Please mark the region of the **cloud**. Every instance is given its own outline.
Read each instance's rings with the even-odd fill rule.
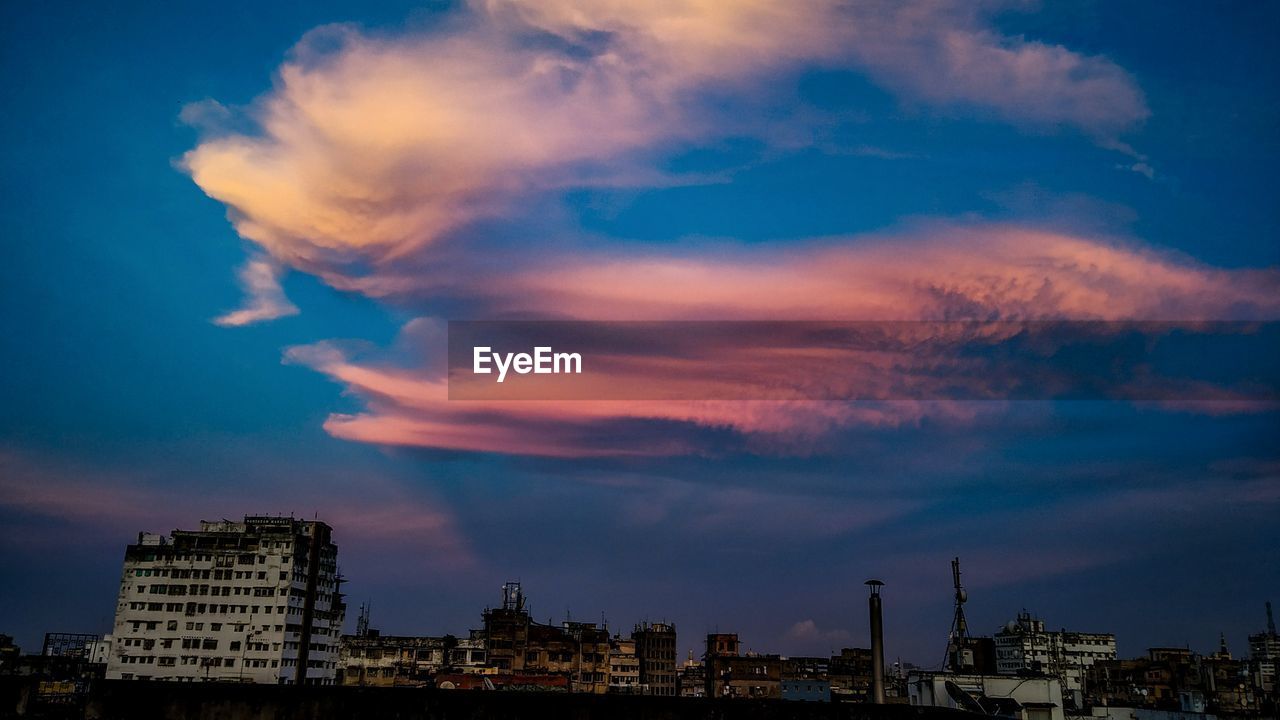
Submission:
[[[1154,180],[1156,176],[1156,172],[1152,166],[1146,162],[1140,161],[1130,164],[1117,164],[1115,169],[1127,170],[1141,175],[1150,180]]]
[[[495,316],[639,320],[831,318],[857,320],[1160,320],[1275,319],[1280,313],[1275,270],[1221,270],[1176,257],[1086,238],[1012,226],[931,226],[907,236],[846,238],[732,253],[732,261],[715,252],[681,258],[589,255],[491,278],[457,276],[464,295]],[[325,373],[366,404],[362,413],[330,415],[324,428],[337,437],[373,444],[558,457],[718,453],[729,450],[800,455],[826,451],[839,431],[854,427],[903,427],[926,419],[963,424],[993,410],[993,406],[920,399],[947,395],[931,391],[965,381],[977,397],[1007,398],[1010,379],[997,373],[958,372],[918,342],[885,345],[878,353],[854,354],[806,347],[797,367],[839,365],[851,385],[878,398],[900,402],[858,403],[794,400],[605,400],[533,401],[514,399],[450,400],[441,333],[420,321],[408,326],[396,348],[403,361],[361,357],[340,343],[325,342],[289,349],[285,359]],[[605,385],[661,386],[684,398],[759,397],[749,390],[754,367],[672,366],[672,360],[637,352],[614,361],[599,381]],[[940,363],[939,374],[906,372],[914,362]],[[1158,387],[1159,378],[1134,376],[1135,388]],[[1004,341],[995,325],[991,342]]]
[[[495,260],[480,253],[479,221],[517,216],[533,203],[572,188],[660,183],[662,160],[680,149],[729,137],[777,138],[768,113],[742,111],[792,101],[788,90],[804,70],[817,67],[860,71],[907,102],[951,112],[974,112],[1035,130],[1071,128],[1110,148],[1127,148],[1117,137],[1149,114],[1134,78],[1106,58],[1000,33],[993,21],[1000,4],[956,2],[879,3],[674,0],[670,2],[478,0],[428,32],[374,33],[343,25],[317,28],[294,47],[271,89],[243,112],[253,129],[208,101],[183,114],[207,132],[181,163],[205,193],[225,204],[236,231],[267,255],[246,265],[247,306],[218,320],[238,325],[296,311],[279,290],[276,266],[311,273],[337,289],[371,296],[429,316],[446,307],[476,316],[626,319],[1237,319],[1275,316],[1275,271],[1223,270],[1106,239],[1010,225],[935,223],[901,233],[751,247],[692,243],[666,253],[640,252],[601,242],[565,249],[565,239],[516,243]],[[449,402],[444,377],[425,347],[407,361],[360,358],[342,343],[320,342],[290,349],[285,359],[326,373],[365,405],[356,412],[330,415],[324,428],[337,437],[373,444],[558,457],[685,454],[731,450],[796,453],[819,452],[841,428],[910,426],[927,418],[964,423],[978,411],[948,403],[590,402],[569,403]],[[653,382],[669,380],[671,370],[637,360],[630,372]]]
[[[798,648],[803,652],[824,653],[834,652],[840,648],[851,646],[855,636],[849,631],[844,629],[820,629],[817,623],[812,619],[806,619],[794,623],[781,638],[784,643]]]
[[[248,259],[239,272],[240,284],[246,295],[242,308],[229,312],[214,319],[214,323],[221,326],[242,326],[298,314],[299,310],[285,295],[283,289],[279,283],[279,268],[269,259],[259,257]]]
[[[780,130],[742,108],[767,103],[803,68],[853,67],[915,103],[944,107],[973,107],[1020,125],[1071,127],[1106,138],[1141,121],[1148,111],[1131,76],[1106,59],[998,33],[990,22],[991,6],[963,2],[865,3],[686,0],[663,2],[487,0],[431,32],[374,35],[349,26],[325,26],[310,33],[293,49],[273,88],[246,111],[257,131],[247,131],[216,101],[203,101],[183,112],[184,119],[206,128],[206,137],[180,161],[204,192],[225,204],[238,233],[284,265],[318,275],[336,287],[374,293],[376,282],[410,261],[421,269],[412,280],[422,286],[440,282],[447,241],[476,220],[507,215],[520,201],[572,187],[653,184],[657,159],[675,148],[736,135],[767,137]],[[272,316],[265,308],[235,316],[247,322]]]
[[[1280,270],[1216,269],[1182,256],[1145,249],[1135,244],[1010,224],[965,224],[933,222],[903,233],[842,238],[769,248],[715,247],[677,257],[637,253],[583,253],[508,275],[494,292],[493,310],[606,319],[786,319],[807,318],[861,320],[1169,320],[1274,319],[1280,311],[1274,292],[1280,284]]]

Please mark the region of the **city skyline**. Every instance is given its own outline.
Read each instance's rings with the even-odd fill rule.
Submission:
[[[137,536],[256,512],[330,522],[354,604],[373,601],[376,625],[394,633],[464,632],[501,582],[522,579],[541,615],[665,619],[695,634],[721,627],[758,646],[801,655],[866,644],[864,579],[884,579],[888,661],[941,662],[951,618],[951,558],[964,559],[970,627],[987,635],[1027,608],[1057,627],[1116,633],[1123,658],[1161,644],[1213,651],[1222,632],[1234,651],[1263,626],[1263,602],[1280,600],[1280,414],[1270,388],[1230,363],[1189,398],[948,401],[910,391],[892,402],[450,402],[443,350],[450,320],[683,321],[1245,321],[1280,321],[1280,213],[1273,198],[1280,158],[1280,61],[1266,30],[1280,21],[1280,4],[1012,2],[617,3],[589,0],[358,3],[329,0],[264,7],[244,1],[185,7],[8,4],[0,13],[0,153],[0,630],[30,647],[43,633],[107,630],[124,546]],[[634,381],[662,387],[674,365],[641,349],[627,356]],[[1066,353],[1063,368],[1106,364]],[[1159,383],[1159,369],[1125,380]]]
[[[620,632],[631,626],[638,628],[652,623],[669,624],[676,629],[680,626],[667,616],[650,612],[638,618],[616,622],[609,620],[607,608],[602,608],[596,616],[580,614],[574,618],[572,608],[567,606],[561,615],[543,615],[536,611],[530,597],[522,591],[522,581],[505,581],[500,588],[502,602],[491,602],[492,598],[477,606],[485,609],[478,616],[486,615],[494,608],[501,608],[509,603],[508,591],[513,585],[519,597],[518,606],[535,622],[541,622],[545,616],[545,626],[552,627],[574,623],[584,623],[605,629],[614,628]],[[347,611],[344,628],[352,631],[351,636],[360,636],[373,630],[373,635],[438,637],[449,636],[464,638],[479,631],[484,623],[473,623],[463,629],[429,627],[429,619],[416,618],[417,625],[409,632],[398,628],[382,628],[373,618],[374,598],[368,597],[359,602],[353,625],[351,612],[353,592],[351,587],[340,587],[350,582],[341,572],[341,564],[337,563],[336,570],[339,585],[334,587],[341,591]],[[168,548],[175,553],[174,533],[187,538],[198,533],[190,530],[176,530],[170,533],[139,532],[136,545],[130,545],[124,561],[124,581],[120,586],[118,602],[125,604],[135,598],[132,590],[134,567],[140,567],[137,562],[148,548]],[[993,628],[970,627],[967,634],[973,638],[990,637],[1007,631],[1016,624],[1038,623],[1039,632],[1066,631],[1065,626],[1046,623],[1046,618],[1025,606],[1012,615],[1009,621]],[[944,641],[943,659],[934,664],[927,660],[889,655],[889,670],[897,668],[904,673],[907,667],[928,670],[945,669],[949,661],[945,657],[951,650],[951,645]],[[828,648],[825,654],[836,655],[843,649],[864,648],[871,643],[864,627],[862,633],[851,632],[827,636],[826,640],[838,643]],[[786,648],[754,647],[748,638],[743,640],[741,651],[745,654],[780,655],[784,657],[813,655],[818,645],[810,645],[809,653],[789,652]],[[244,522],[254,522],[258,527],[271,528],[283,520],[305,526],[310,524],[308,520],[282,515],[253,515],[244,517]],[[1193,653],[1212,654],[1209,649],[1192,647],[1186,642],[1149,645],[1127,655],[1120,654],[1119,657],[1139,657],[1154,649],[1184,648]],[[154,618],[146,612],[125,614],[121,606],[115,614],[114,633],[119,640],[127,636],[120,623],[128,624],[128,618]],[[690,633],[686,631],[678,648],[683,654],[677,654],[677,661],[701,658],[704,653],[698,652],[696,642],[690,643]],[[692,636],[700,640],[715,634],[728,633],[739,636],[738,632],[717,622],[703,630],[693,632]],[[221,519],[200,521],[206,530],[220,531],[239,525],[241,521]],[[801,634],[817,629],[811,621],[794,625],[789,634],[791,641],[802,640]],[[30,634],[33,638],[64,632],[83,632],[94,634],[95,629],[76,628],[71,630],[62,629],[33,630]],[[262,551],[269,557],[280,554],[282,545],[277,542],[265,545]],[[1211,652],[1220,651],[1225,642],[1229,651],[1232,647],[1223,631]],[[1264,602],[1266,623],[1258,623],[1259,629],[1272,623],[1270,600]],[[1238,656],[1248,657],[1249,644],[1241,643],[1233,653]],[[1122,633],[1094,628],[1091,632],[1095,631],[1115,638]],[[1260,635],[1262,630],[1248,632],[1249,636]],[[982,617],[988,614],[979,608],[977,616]],[[954,558],[953,568],[958,567],[960,558]],[[26,648],[40,644],[29,641]],[[968,608],[968,596],[966,592],[964,606]],[[857,602],[851,610],[862,609]],[[110,636],[104,631],[95,636]],[[144,583],[149,582],[146,578],[135,581]],[[272,619],[265,614],[258,619]],[[953,637],[956,628],[953,623],[951,631]],[[327,526],[326,521],[315,518]],[[337,548],[336,542],[330,547]],[[1073,632],[1080,633],[1078,627]]]

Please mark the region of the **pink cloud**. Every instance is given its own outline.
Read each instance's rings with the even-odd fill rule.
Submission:
[[[908,236],[851,238],[735,252],[731,261],[716,252],[679,258],[582,255],[495,278],[457,274],[459,285],[493,313],[596,320],[767,319],[947,320],[1150,319],[1190,322],[1214,319],[1271,319],[1280,314],[1276,270],[1220,270],[1176,256],[1083,237],[1012,226],[933,226]],[[701,444],[680,430],[642,438],[617,430],[617,423],[639,420],[726,431],[757,451],[805,454],[821,450],[832,433],[843,428],[910,425],[926,417],[961,423],[998,408],[963,403],[907,401],[864,404],[765,399],[682,401],[643,400],[538,402],[500,397],[490,400],[449,400],[441,337],[429,332],[429,341],[402,343],[416,359],[407,366],[357,359],[334,343],[291,348],[288,359],[325,373],[367,404],[364,412],[331,416],[324,427],[333,435],[359,442],[548,456],[680,454],[702,452]],[[860,353],[802,348],[764,361],[815,370],[795,373],[800,384],[829,366],[845,368],[850,385],[881,400],[929,396],[931,384],[956,383],[958,377],[908,373],[920,353],[919,344],[904,343],[898,351]],[[611,359],[601,385],[660,386],[674,397],[763,397],[749,390],[753,377],[771,377],[749,361],[725,367],[637,355]],[[973,372],[974,393],[1002,398],[1001,379]],[[992,324],[987,333],[1013,332]],[[577,397],[593,397],[589,386]]]
[[[906,234],[852,238],[774,248],[736,248],[678,257],[587,253],[506,277],[494,309],[576,317],[589,307],[593,319],[684,319],[961,320],[1206,320],[1274,318],[1280,309],[1274,290],[1280,283],[1280,272],[1269,270],[1220,270],[1183,257],[1111,241],[1021,226],[934,224]]]

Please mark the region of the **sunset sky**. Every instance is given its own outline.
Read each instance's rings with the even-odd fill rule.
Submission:
[[[1117,633],[1122,657],[1159,644],[1214,650],[1221,631],[1237,654],[1264,622],[1263,601],[1280,601],[1280,410],[1271,402],[992,401],[792,402],[450,402],[443,344],[447,320],[1280,320],[1280,64],[1274,39],[1280,4],[1243,2],[783,2],[703,0],[478,0],[455,3],[5,3],[0,22],[0,630],[35,650],[44,631],[107,632],[125,546],[140,532],[192,527],[201,519],[284,513],[331,523],[352,607],[371,600],[374,626],[393,634],[466,633],[507,580],[521,579],[537,620],[675,621],[682,658],[709,631],[738,631],[749,649],[800,655],[868,644],[863,579],[885,580],[886,655],[931,667],[941,663],[950,619],[950,558],[962,557],[973,630],[989,635],[1025,607],[1054,628]],[[636,358],[643,383],[667,383],[663,364]]]

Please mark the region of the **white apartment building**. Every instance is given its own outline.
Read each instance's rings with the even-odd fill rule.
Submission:
[[[199,531],[176,530],[167,536],[140,532],[138,543],[127,546],[106,672],[107,679],[187,681],[229,681],[278,684],[296,684],[300,667],[305,684],[333,684],[336,672],[342,626],[345,614],[330,527],[324,523],[287,518],[246,516],[243,521],[201,521]]]
[[[1046,631],[1044,622],[1024,611],[994,637],[997,670],[998,674],[1016,674],[1024,670],[1037,671],[1060,679],[1064,694],[1079,694],[1082,690],[1086,669],[1098,660],[1113,660],[1117,658],[1115,635],[1108,633],[1082,633],[1063,630]]]

